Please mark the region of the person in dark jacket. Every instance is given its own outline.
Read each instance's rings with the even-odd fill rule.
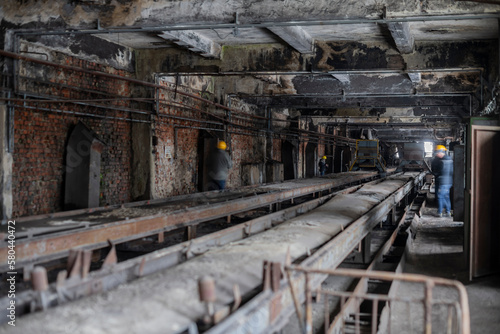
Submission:
[[[446,153],[446,148],[442,145],[437,145],[435,153],[435,157],[432,162],[431,165],[432,172],[435,177],[436,190],[436,194],[438,205],[438,216],[443,217],[443,208],[445,211],[444,215],[448,217],[451,216],[450,187],[452,187],[453,179],[453,161]]]
[[[323,156],[320,160],[318,164],[320,174],[322,177],[325,173],[328,166],[328,164],[326,164],[326,156]]]
[[[229,170],[232,166],[232,162],[227,151],[226,152],[227,144],[223,141],[219,141],[217,144],[217,148],[213,151],[209,157],[207,167],[207,171],[209,179],[209,183],[208,190],[221,190],[225,189],[226,180],[228,176]]]

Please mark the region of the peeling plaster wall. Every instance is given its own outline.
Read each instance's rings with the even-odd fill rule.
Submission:
[[[305,20],[312,18],[319,19],[350,17],[358,17],[375,18],[383,16],[385,7],[388,16],[393,16],[413,14],[437,14],[452,11],[459,13],[467,13],[480,7],[484,12],[492,12],[498,10],[495,5],[481,4],[462,2],[452,2],[445,0],[428,1],[410,0],[399,1],[395,0],[375,1],[337,0],[332,2],[328,0],[304,1],[276,1],[268,0],[253,2],[238,0],[233,1],[217,0],[208,2],[199,0],[167,1],[147,0],[138,1],[108,0],[84,1],[57,0],[4,0],[0,6],[0,12],[5,20],[19,24],[28,21],[38,22],[46,24],[61,21],[70,27],[95,26],[98,18],[103,26],[116,26],[140,24],[157,25],[170,23],[207,22],[213,21],[224,22],[234,22],[236,12],[238,13],[240,22],[273,21],[277,19],[285,20],[301,18]],[[19,11],[25,13],[22,17],[18,15]]]
[[[135,68],[135,63],[133,50],[104,40],[90,35],[80,35],[76,38],[68,35],[46,36],[33,36],[22,39],[18,50],[24,55],[28,56],[49,57],[46,50],[56,51],[66,55],[77,57],[83,60],[100,64],[120,70],[125,70],[129,72],[133,72]]]
[[[187,52],[159,51],[141,51],[137,58],[138,66],[148,66],[161,72],[227,72],[270,71],[268,75],[229,76],[225,78],[218,78],[216,98],[221,99],[224,94],[233,94],[238,93],[255,95],[276,94],[334,93],[341,94],[343,89],[346,94],[355,93],[378,94],[399,93],[413,93],[413,88],[425,92],[435,89],[436,92],[469,91],[478,86],[479,75],[468,73],[464,74],[457,73],[456,78],[446,78],[438,73],[433,73],[429,70],[447,68],[479,68],[484,69],[483,75],[488,82],[493,83],[498,74],[498,43],[489,41],[453,43],[433,41],[416,43],[417,52],[410,54],[400,55],[395,48],[386,43],[367,43],[351,42],[339,43],[327,42],[317,43],[316,54],[304,56],[285,47],[274,45],[258,45],[231,47],[224,47],[224,61],[218,60],[202,59]],[[343,83],[331,76],[316,77],[289,75],[273,75],[272,71],[297,71],[384,70],[422,70],[422,82],[414,84],[407,75],[394,73],[390,75],[352,75],[348,84]]]
[[[54,25],[63,23],[71,27],[90,27],[95,28],[98,18],[102,25],[110,25],[117,26],[126,24],[131,25],[140,18],[142,1],[81,1],[59,0],[4,0],[0,7],[0,11],[4,20],[17,24],[24,24],[28,22],[34,22]],[[22,17],[18,14],[22,12]]]
[[[449,67],[454,68],[471,67],[475,67],[484,69],[484,75],[487,80],[493,82],[498,75],[498,66],[499,52],[498,41],[479,41],[475,42],[469,42],[455,43],[443,42],[439,43],[433,42],[418,42],[415,46],[416,52],[409,54],[403,56],[408,68],[425,70],[426,69]]]

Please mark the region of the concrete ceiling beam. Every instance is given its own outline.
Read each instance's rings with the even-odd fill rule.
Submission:
[[[268,29],[279,37],[299,52],[305,54],[309,53],[313,53],[314,45],[314,40],[305,30],[300,27],[296,26],[279,26],[277,27],[268,27]]]
[[[166,40],[172,41],[176,44],[182,46],[187,46],[189,50],[195,52],[200,53],[201,56],[211,58],[220,58],[221,52],[221,45],[202,35],[194,31],[187,30],[185,31],[164,31],[160,34],[158,36]]]
[[[413,84],[416,84],[421,82],[421,73],[419,72],[409,72],[408,75]]]
[[[414,38],[411,32],[410,27],[410,22],[388,22],[388,27],[399,51],[403,54],[408,54],[413,52],[414,48]]]

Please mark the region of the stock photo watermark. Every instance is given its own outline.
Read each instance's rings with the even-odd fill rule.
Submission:
[[[7,258],[8,270],[7,274],[8,292],[8,296],[9,302],[7,308],[7,316],[9,319],[8,324],[15,327],[16,317],[16,303],[15,299],[16,291],[16,274],[17,276],[16,267],[16,249],[15,251],[16,243],[16,238],[15,234],[16,228],[16,224],[15,220],[9,220],[7,227],[8,227],[7,234],[8,254]]]

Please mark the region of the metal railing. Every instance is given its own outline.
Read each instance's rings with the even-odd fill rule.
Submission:
[[[303,333],[312,334],[319,328],[324,327],[324,333],[423,333],[447,333],[470,334],[470,319],[467,293],[464,286],[459,281],[421,275],[351,269],[324,270],[305,268],[297,266],[288,266],[284,268],[289,272],[302,272],[305,276],[304,284],[305,298],[305,313],[296,300],[295,306],[297,315]],[[366,284],[385,284],[390,285],[389,293],[381,293],[356,290],[352,291],[338,291],[321,287],[313,289],[310,283],[314,275],[348,277]],[[313,324],[313,308],[323,302],[322,324]],[[301,287],[289,286],[293,290]]]

